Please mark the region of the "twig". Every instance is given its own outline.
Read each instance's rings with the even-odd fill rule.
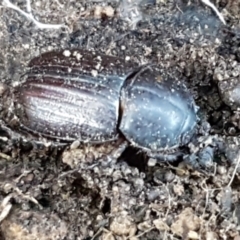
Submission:
[[[26,0],[26,4],[27,12],[26,12],[22,10],[18,7],[13,4],[8,0],[3,0],[3,5],[6,7],[13,9],[17,11],[27,18],[33,21],[35,25],[39,28],[44,29],[59,29],[65,25],[61,24],[45,24],[40,22],[35,19],[32,13],[32,10],[30,0]]]
[[[11,160],[12,158],[8,155],[4,153],[0,152],[0,158],[6,159],[7,160]]]
[[[11,201],[12,197],[12,194],[11,194],[7,196],[3,199],[3,200],[0,206],[1,211],[0,214],[0,223],[8,216],[12,207]]]
[[[154,227],[152,227],[150,228],[135,236],[133,237],[138,238],[153,230],[156,228]],[[131,237],[127,237],[126,240],[133,238],[130,236]]]
[[[166,190],[168,193],[168,208],[165,215],[165,218],[167,218],[170,210],[171,204],[171,196],[169,191],[169,187],[167,183]]]
[[[215,5],[208,0],[201,0],[201,1],[212,9],[216,14],[224,25],[226,25],[226,23],[223,16],[222,15],[215,6]]]
[[[240,151],[239,149],[237,156],[237,163],[234,170],[231,178],[227,186],[228,187],[230,187],[236,174],[238,168],[240,163]]]

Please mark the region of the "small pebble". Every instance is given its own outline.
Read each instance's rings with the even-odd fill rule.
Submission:
[[[77,140],[75,141],[71,144],[70,149],[73,149],[71,150],[78,148],[80,144],[80,142],[81,141]]]
[[[190,230],[188,233],[188,238],[191,239],[199,239],[199,236],[197,232]]]

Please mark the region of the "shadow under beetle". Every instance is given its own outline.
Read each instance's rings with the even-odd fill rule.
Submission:
[[[209,146],[186,152],[182,151],[182,147],[187,147],[193,140],[196,134],[198,125],[197,108],[193,98],[182,81],[164,77],[158,69],[150,66],[140,67],[136,64],[117,57],[103,55],[96,52],[77,49],[75,50],[65,50],[57,52],[47,52],[35,58],[30,62],[28,72],[23,76],[23,80],[16,87],[8,87],[3,84],[0,85],[0,90],[2,102],[1,118],[6,124],[5,129],[23,134],[55,140],[55,142],[67,142],[77,140],[84,143],[100,144],[109,141],[113,141],[121,137],[125,140],[114,153],[120,154],[129,144],[144,151],[148,156],[163,161],[172,161],[184,156],[184,160],[198,169],[201,164],[205,167],[211,165],[213,156],[213,148]]]

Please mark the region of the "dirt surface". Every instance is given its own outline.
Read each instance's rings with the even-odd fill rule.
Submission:
[[[130,148],[113,165],[93,165],[94,159],[100,158],[115,146],[109,144],[95,148],[91,146],[78,146],[77,142],[64,149],[55,148],[47,144],[38,146],[29,141],[10,138],[2,129],[0,133],[0,204],[1,239],[10,240],[21,239],[104,239],[108,240],[139,239],[229,239],[239,240],[240,205],[239,174],[239,148],[240,118],[239,106],[240,72],[240,4],[235,1],[220,0],[212,1],[223,15],[226,22],[225,26],[210,8],[196,0],[157,0],[159,1],[144,0],[134,5],[129,5],[126,0],[119,6],[119,1],[84,0],[80,1],[48,0],[32,1],[31,9],[36,20],[49,25],[38,25],[18,11],[3,3],[0,9],[0,80],[10,85],[19,80],[26,70],[29,61],[41,53],[55,49],[75,48],[92,49],[112,55],[124,57],[142,64],[152,63],[164,68],[171,74],[176,69],[182,73],[180,77],[186,82],[200,108],[199,116],[209,122],[211,126],[210,134],[216,136],[224,142],[224,152],[215,154],[216,168],[207,175],[190,169],[181,162],[172,164],[164,163],[155,165],[148,161],[142,153]],[[26,1],[16,0],[13,5],[27,12]]]

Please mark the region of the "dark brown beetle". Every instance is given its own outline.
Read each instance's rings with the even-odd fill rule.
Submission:
[[[20,84],[12,89],[2,86],[1,90],[3,101],[7,107],[1,111],[1,117],[11,129],[17,129],[23,132],[60,141],[73,141],[77,139],[84,143],[102,143],[115,140],[121,135],[133,146],[145,151],[149,156],[169,161],[175,160],[182,153],[176,150],[180,147],[188,144],[193,136],[197,125],[197,108],[193,98],[183,83],[171,78],[162,79],[158,69],[151,67],[139,67],[135,64],[116,57],[103,55],[96,52],[81,50],[65,50],[60,52],[48,52],[32,60],[29,65],[29,70]],[[191,157],[189,161],[195,163],[196,157]],[[166,151],[173,153],[165,155]]]

